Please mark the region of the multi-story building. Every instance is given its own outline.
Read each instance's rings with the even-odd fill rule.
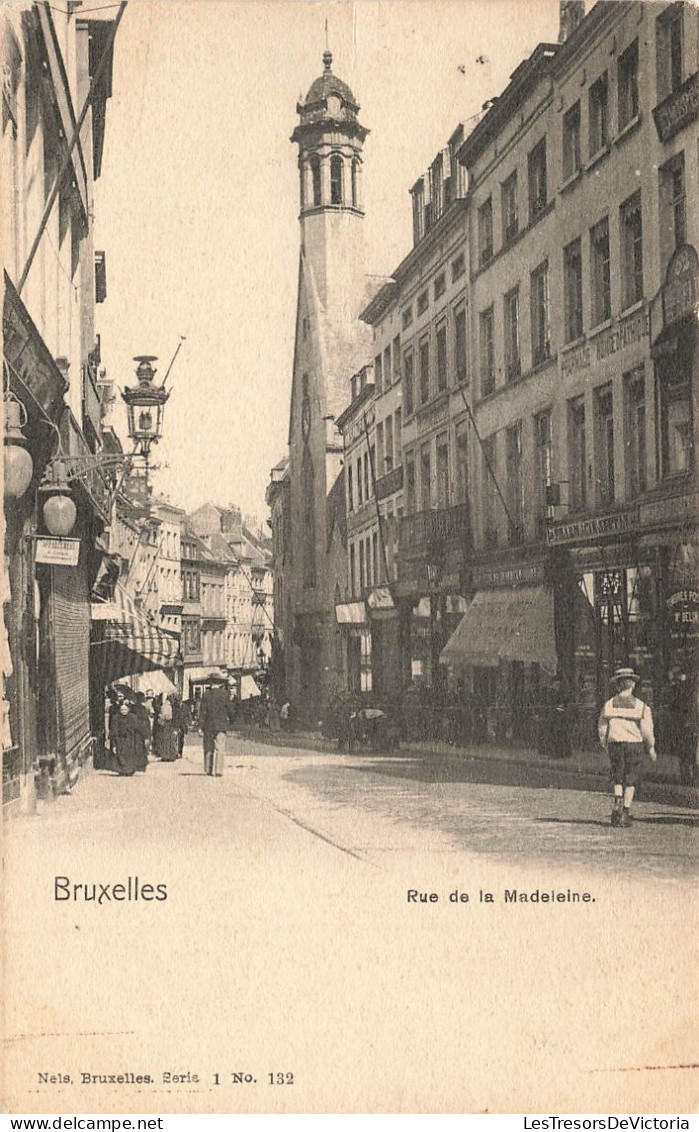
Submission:
[[[72,544],[38,543],[37,538],[48,534],[43,494],[36,495],[45,470],[54,483],[62,467],[53,461],[59,453],[74,471],[99,452],[102,414],[97,379],[99,349],[95,333],[95,307],[106,295],[105,256],[93,246],[94,184],[100,175],[115,33],[121,13],[98,11],[78,3],[60,9],[41,2],[28,7],[2,5],[0,31],[3,71],[0,238],[4,262],[3,353],[7,421],[25,430],[24,458],[15,447],[12,467],[31,456],[30,478],[7,481],[5,554],[10,582],[2,599],[9,605],[2,622],[12,669],[6,667],[2,710],[3,800],[33,802],[37,780],[45,792],[69,790],[93,745],[90,711],[90,594],[98,538],[109,518],[106,480],[94,469],[71,481],[70,491],[76,510]],[[79,138],[75,139],[75,123],[91,88],[91,98]]]
[[[181,542],[182,526],[187,512],[164,500],[160,500],[152,506],[152,516],[159,521],[158,557],[155,569],[157,574],[158,616],[158,625],[170,634],[179,637],[181,630],[181,622],[183,606],[183,590],[181,574]]]
[[[290,488],[288,458],[284,458],[272,469],[266,493],[266,501],[270,509],[270,522],[272,533],[272,554],[271,558],[273,623],[271,684],[277,701],[282,704],[286,696],[286,642],[290,639],[292,619],[285,582],[289,574],[291,549],[290,528]]]

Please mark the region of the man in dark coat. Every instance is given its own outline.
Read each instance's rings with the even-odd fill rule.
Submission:
[[[199,716],[199,729],[203,739],[205,774],[212,776],[222,777],[226,747],[226,737],[229,724],[233,722],[235,717],[235,706],[230,699],[227,684],[220,682],[207,689],[202,698]]]

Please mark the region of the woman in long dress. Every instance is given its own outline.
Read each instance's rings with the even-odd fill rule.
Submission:
[[[137,770],[141,770],[143,765],[143,754],[144,724],[132,710],[128,701],[124,700],[119,706],[118,714],[114,718],[110,733],[110,739],[114,766],[120,776],[132,776]]]
[[[173,722],[173,711],[172,696],[163,699],[157,720],[154,724],[153,745],[154,754],[163,761],[175,761],[177,757],[177,748],[174,723]]]

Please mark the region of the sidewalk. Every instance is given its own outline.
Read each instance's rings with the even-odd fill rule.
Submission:
[[[481,745],[464,748],[440,742],[404,742],[391,757],[409,754],[426,757],[430,755],[457,763],[465,761],[496,762],[522,768],[545,769],[557,780],[554,784],[564,788],[607,792],[609,788],[608,763],[602,751],[576,750],[570,758],[557,760],[544,757],[534,748]],[[678,760],[673,757],[659,755],[656,763],[648,765],[639,794],[645,800],[695,809],[699,809],[699,788],[680,785]],[[240,725],[236,728],[240,733],[259,742],[275,746],[301,748],[326,753],[338,753],[338,742],[324,738],[318,731],[272,732],[268,729],[252,725]],[[352,757],[382,757],[381,753],[363,747],[352,750]]]

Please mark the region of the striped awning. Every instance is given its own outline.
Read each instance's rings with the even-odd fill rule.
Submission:
[[[117,583],[113,600],[105,603],[93,603],[92,608],[92,660],[100,674],[100,683],[105,687],[121,678],[139,673],[172,668],[177,664],[179,655],[179,642],[152,624],[144,612],[140,610],[126,590]]]

